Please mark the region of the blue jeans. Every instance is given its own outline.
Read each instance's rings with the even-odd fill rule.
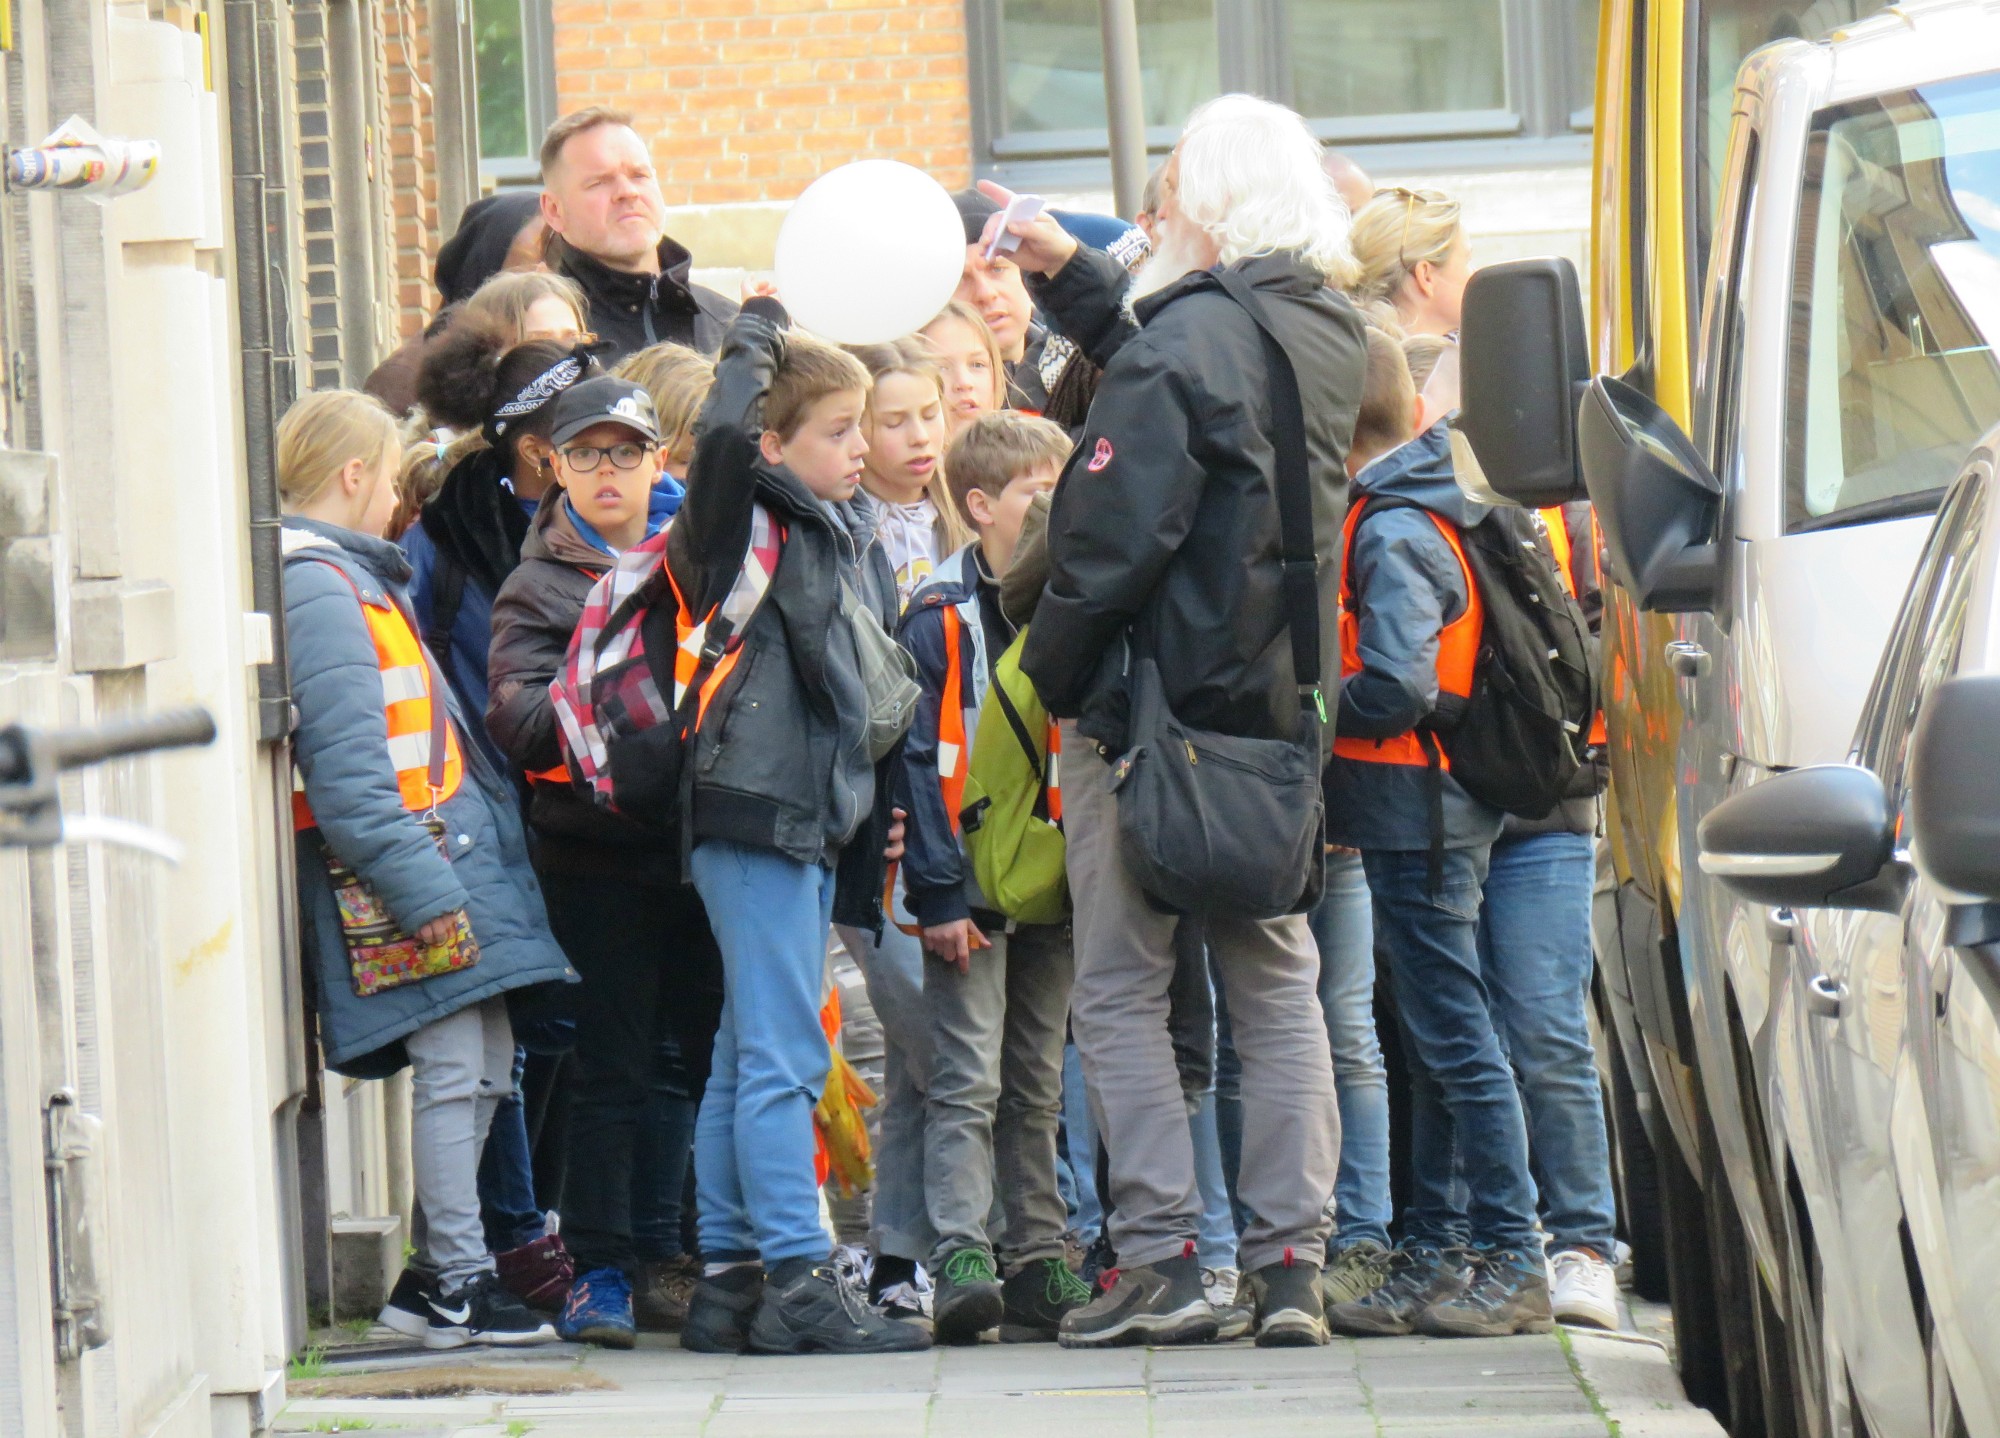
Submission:
[[[1376,1031],[1373,1003],[1375,979],[1373,914],[1366,874],[1359,854],[1334,853],[1327,856],[1324,895],[1308,917],[1321,960],[1318,990],[1331,1049],[1343,1135],[1336,1195],[1335,1251],[1366,1239],[1387,1246],[1393,1213],[1389,1171],[1389,1101],[1386,1071]]]
[[[497,1255],[544,1237],[546,1221],[536,1201],[529,1141],[520,1086],[525,1051],[516,1049],[513,1070],[513,1091],[498,1103],[480,1160],[477,1177],[482,1226],[488,1251]]]
[[[1203,1269],[1237,1267],[1237,1233],[1230,1190],[1224,1179],[1223,1159],[1216,1124],[1216,1095],[1212,1092],[1203,1097],[1189,1119],[1194,1148],[1196,1176],[1202,1207],[1197,1233],[1197,1262]]]
[[[1399,1014],[1414,1062],[1436,1086],[1452,1120],[1469,1195],[1465,1210],[1466,1238],[1484,1248],[1523,1249],[1537,1248],[1535,1190],[1529,1171],[1526,1130],[1519,1093],[1492,1017],[1478,951],[1478,923],[1489,850],[1484,846],[1442,852],[1442,877],[1432,893],[1427,852],[1373,849],[1362,854],[1377,929],[1385,941]],[[1452,1171],[1447,1138],[1440,1174],[1438,1145],[1427,1142],[1421,1124],[1411,1152],[1418,1184],[1448,1190]],[[1445,1243],[1457,1237],[1431,1205],[1417,1198],[1406,1217],[1405,1240],[1412,1243]]]
[[[1615,1201],[1601,1091],[1588,1024],[1588,994],[1594,960],[1590,924],[1595,871],[1594,843],[1588,836],[1559,832],[1504,839],[1493,846],[1479,928],[1479,953],[1494,1015],[1519,1084],[1547,1230],[1556,1249],[1589,1248],[1609,1260],[1615,1241]]]
[[[1098,1199],[1097,1160],[1099,1137],[1088,1096],[1080,1057],[1073,1043],[1066,1046],[1064,1060],[1064,1132],[1067,1165],[1072,1179],[1070,1227],[1088,1242],[1095,1239],[1102,1228],[1105,1217]]]
[[[767,1266],[794,1257],[826,1258],[831,1246],[819,1220],[813,1111],[830,1073],[830,1048],[819,1022],[835,876],[832,868],[793,860],[774,850],[706,839],[691,854],[692,881],[706,904],[723,960],[724,1000],[710,1074],[697,1123],[695,1151],[701,1249],[708,1261],[760,1256]]]

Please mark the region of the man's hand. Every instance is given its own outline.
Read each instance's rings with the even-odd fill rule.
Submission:
[[[1020,246],[1008,256],[1025,272],[1053,276],[1065,266],[1078,250],[1079,243],[1045,209],[1035,220],[1008,227],[1010,232],[1020,238]],[[1001,227],[1006,207],[1014,197],[1015,193],[994,182],[983,180],[977,184],[980,192],[1000,205],[1002,212],[989,217],[979,243],[983,249],[991,244]]]
[[[904,856],[906,832],[906,812],[900,808],[891,808],[891,822],[887,829],[884,856],[886,862],[892,864],[899,862]]]
[[[970,918],[957,920],[943,925],[924,927],[923,942],[925,948],[943,961],[955,965],[962,974],[969,974],[969,958],[972,951],[991,947],[990,943]]]
[[[419,941],[428,947],[436,947],[450,942],[454,937],[459,919],[463,917],[463,910],[445,914],[431,920],[420,927],[415,936]]]

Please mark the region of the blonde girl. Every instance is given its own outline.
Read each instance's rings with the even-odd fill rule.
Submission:
[[[861,485],[876,510],[877,532],[894,569],[901,603],[934,571],[938,563],[971,539],[943,481],[943,453],[948,436],[944,375],[928,347],[914,336],[884,344],[851,347],[874,380],[862,424],[868,444]]]
[[[612,373],[640,385],[652,397],[660,429],[665,473],[684,486],[694,451],[693,426],[714,379],[714,361],[689,347],[669,342],[655,345],[629,355],[615,366]]]
[[[1006,371],[996,338],[979,311],[955,299],[919,333],[928,344],[942,371],[950,439],[980,414],[1007,408]]]

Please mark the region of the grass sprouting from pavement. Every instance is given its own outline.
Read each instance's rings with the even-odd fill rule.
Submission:
[[[325,1347],[316,1345],[306,1348],[287,1362],[287,1378],[294,1381],[321,1378],[325,1373]]]
[[[1583,1371],[1567,1330],[1558,1323],[1554,1333],[1577,1384],[1597,1417],[1605,1426],[1610,1438],[1622,1438],[1621,1426],[1611,1418],[1594,1384]]]

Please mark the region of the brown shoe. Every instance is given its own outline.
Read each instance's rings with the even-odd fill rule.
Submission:
[[[634,1280],[633,1311],[637,1327],[644,1332],[680,1332],[686,1324],[690,1300],[701,1273],[700,1263],[689,1255],[649,1262],[642,1265]]]
[[[529,1307],[544,1312],[556,1312],[562,1309],[575,1274],[573,1260],[557,1235],[552,1233],[530,1243],[495,1255],[496,1268],[502,1286]]]

